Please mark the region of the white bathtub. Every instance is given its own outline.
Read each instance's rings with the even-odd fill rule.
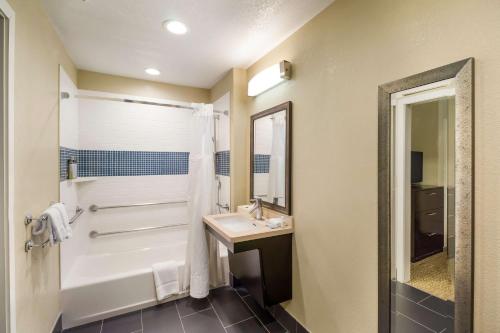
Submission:
[[[144,246],[134,249],[129,242],[134,242],[134,236],[130,234],[126,236],[121,235],[104,237],[95,240],[94,248],[98,248],[100,253],[91,253],[78,257],[66,279],[62,282],[61,298],[63,313],[63,327],[68,328],[117,315],[157,304],[153,277],[151,268],[154,263],[170,260],[179,261],[181,273],[185,260],[187,229],[164,232],[143,232],[140,238],[142,242],[150,238],[156,240]],[[227,249],[221,245],[221,252],[225,264],[228,268]],[[181,295],[170,300],[185,296]]]

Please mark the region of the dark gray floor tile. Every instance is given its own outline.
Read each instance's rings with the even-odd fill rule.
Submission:
[[[142,329],[141,320],[141,311],[136,311],[131,313],[130,313],[108,319],[104,320],[102,331],[102,333],[129,333],[137,331]]]
[[[266,333],[266,331],[259,322],[255,318],[251,318],[251,319],[244,321],[228,327],[226,329],[227,333]]]
[[[443,331],[439,333],[454,333],[454,320],[450,318],[451,319],[447,322],[446,329]]]
[[[431,296],[418,303],[433,310],[442,314],[453,318],[454,316],[454,303],[450,301],[446,301],[433,296]]]
[[[419,324],[409,319],[402,315],[398,314],[393,316],[391,331],[391,333],[432,333],[435,331],[430,330]]]
[[[191,297],[185,297],[187,298],[180,299],[176,301],[180,315],[183,316],[189,315],[209,308],[211,307],[210,303],[207,298],[200,299],[196,299]]]
[[[175,302],[171,302],[153,307],[143,310],[142,315],[143,333],[183,333],[181,321],[178,314]]]
[[[396,297],[396,312],[400,313],[424,326],[436,331],[439,332],[446,328],[447,323],[451,318],[443,316],[432,311],[418,304],[398,295]]]
[[[271,323],[267,325],[266,326],[267,330],[271,333],[284,333],[288,331],[281,325],[281,324],[276,321]]]
[[[401,283],[397,282],[396,285],[396,293],[409,299],[415,302],[418,302],[424,299],[429,296],[429,294],[425,292],[408,285]]]
[[[102,321],[97,321],[99,322],[95,322],[76,327],[62,331],[65,333],[100,333],[102,324]]]
[[[185,333],[225,333],[224,329],[212,308],[208,310],[202,311],[188,316],[181,319],[184,326]]]
[[[237,323],[250,317],[252,317],[252,314],[245,304],[237,294],[231,287],[222,287],[212,291],[209,297],[210,300],[221,320],[224,326],[226,326]]]
[[[267,325],[275,321],[274,317],[266,310],[260,307],[260,305],[250,296],[248,296],[243,298],[244,302],[248,305],[251,310],[259,319],[264,325]]]
[[[295,333],[296,331],[296,322],[294,318],[280,306],[278,305],[274,307],[274,315],[276,320],[290,332]]]

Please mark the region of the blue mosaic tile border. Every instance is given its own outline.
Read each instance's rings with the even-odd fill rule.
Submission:
[[[254,154],[254,158],[253,173],[269,173],[270,157],[270,155],[258,154]]]
[[[119,176],[134,176],[157,175],[181,175],[188,174],[189,168],[189,152],[158,152],[136,151],[119,151],[97,150],[70,150],[61,146],[60,151],[60,181],[67,179],[67,162],[70,156],[76,156],[78,163],[78,177]]]
[[[59,168],[60,174],[60,181],[65,181],[68,177],[68,162],[71,156],[72,157],[76,157],[78,160],[78,150],[64,147],[61,146],[59,150],[59,162],[60,170]]]
[[[219,151],[221,152],[216,152],[215,156],[216,172],[217,175],[230,176],[230,151]]]
[[[112,151],[90,150],[79,150],[79,176],[84,177],[107,176],[131,176],[154,175],[177,175],[188,174],[189,166],[189,152],[157,152],[135,151]]]

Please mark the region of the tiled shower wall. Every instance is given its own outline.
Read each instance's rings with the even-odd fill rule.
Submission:
[[[91,240],[87,235],[92,229],[101,232],[125,229],[188,223],[187,204],[166,205],[137,208],[126,208],[95,212],[90,212],[88,208],[94,204],[101,206],[151,202],[180,201],[187,200],[189,163],[189,152],[191,144],[191,128],[192,112],[184,109],[118,102],[104,100],[71,98],[62,102],[71,102],[72,108],[61,106],[61,157],[60,168],[62,201],[66,194],[63,188],[70,187],[75,194],[73,201],[87,211],[75,226],[83,231],[64,244],[61,254],[63,269],[61,280],[64,288],[64,279],[72,264],[79,255],[115,251],[127,251],[160,241],[162,233],[169,229],[159,230],[153,236],[137,237],[125,242],[123,237],[110,237]],[[230,193],[229,136],[229,116],[222,115],[216,120],[217,136],[216,173],[221,182],[220,204],[229,204]],[[75,183],[67,180],[67,159],[73,155],[77,157],[80,177],[98,177],[92,181]],[[226,94],[214,104],[214,109],[224,111],[230,108],[230,95]],[[117,95],[97,92],[79,91],[80,95],[117,97]],[[70,133],[73,140],[63,140]]]
[[[81,184],[81,203],[87,207],[93,204],[100,205],[129,204],[149,202],[181,201],[188,200],[188,162],[191,143],[191,126],[192,114],[191,110],[158,106],[89,99],[79,99],[79,164],[81,176],[98,176],[97,181]],[[129,209],[117,209],[89,214],[91,230],[104,231],[188,223],[187,204],[166,205]],[[120,242],[120,237],[92,240],[90,251],[96,253],[104,240],[117,249],[123,249],[125,245]],[[169,229],[159,230],[159,235]],[[97,95],[94,91],[88,95]],[[128,246],[133,247],[132,241]]]
[[[169,229],[160,230],[152,234],[144,233],[130,239],[122,237],[112,237],[91,239],[87,236],[92,229],[101,232],[117,230],[188,223],[187,204],[182,204],[116,209],[106,211],[90,212],[89,207],[94,204],[101,206],[151,202],[182,201],[187,200],[189,155],[191,143],[191,128],[192,112],[185,109],[174,108],[91,99],[73,99],[66,100],[74,104],[72,111],[72,124],[65,120],[65,116],[69,111],[61,106],[61,133],[71,131],[76,143],[69,145],[61,138],[61,188],[67,184],[76,190],[78,205],[87,211],[76,223],[74,237],[63,244],[61,253],[62,273],[61,281],[64,289],[64,282],[72,263],[81,255],[133,250],[161,242],[162,237]],[[97,177],[96,180],[76,183],[65,180],[67,156],[77,153],[79,177]],[[79,91],[80,95],[123,97],[99,92]]]
[[[230,206],[230,112],[229,115],[225,115],[219,114],[218,120],[216,120],[216,130],[217,134],[216,143],[217,141],[216,150],[216,173],[221,183],[220,196],[220,204],[224,205],[226,204]],[[230,94],[229,92],[214,102],[214,110],[223,111],[230,111]],[[223,213],[227,211],[221,210]]]
[[[78,104],[78,100],[74,98],[62,98],[60,101],[60,127],[59,131],[60,135],[60,167],[60,201],[64,203],[70,218],[75,212],[77,206],[81,206],[78,194],[78,185],[72,182],[66,180],[67,170],[67,161],[70,156],[77,156],[79,144],[78,131],[79,125]],[[64,279],[67,275],[76,257],[81,253],[87,251],[89,245],[87,215],[86,213],[79,218],[77,223],[73,224],[73,236],[71,240],[61,244],[61,282],[64,283]],[[77,88],[61,67],[60,72],[60,88],[61,92],[66,92],[73,96],[78,92]]]

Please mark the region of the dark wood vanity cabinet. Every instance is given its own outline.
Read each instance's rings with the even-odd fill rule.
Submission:
[[[214,236],[227,247],[230,270],[231,276],[247,289],[249,293],[261,307],[269,307],[292,299],[292,240],[293,234],[289,233],[280,235],[235,242],[230,242],[219,234],[214,228],[205,223],[206,230]]]
[[[416,262],[432,255],[443,251],[444,243],[444,188],[435,186],[412,186],[411,197],[411,262]]]
[[[261,307],[267,307],[287,301],[292,298],[292,234],[277,236],[237,243],[229,253],[230,272],[248,291]]]

